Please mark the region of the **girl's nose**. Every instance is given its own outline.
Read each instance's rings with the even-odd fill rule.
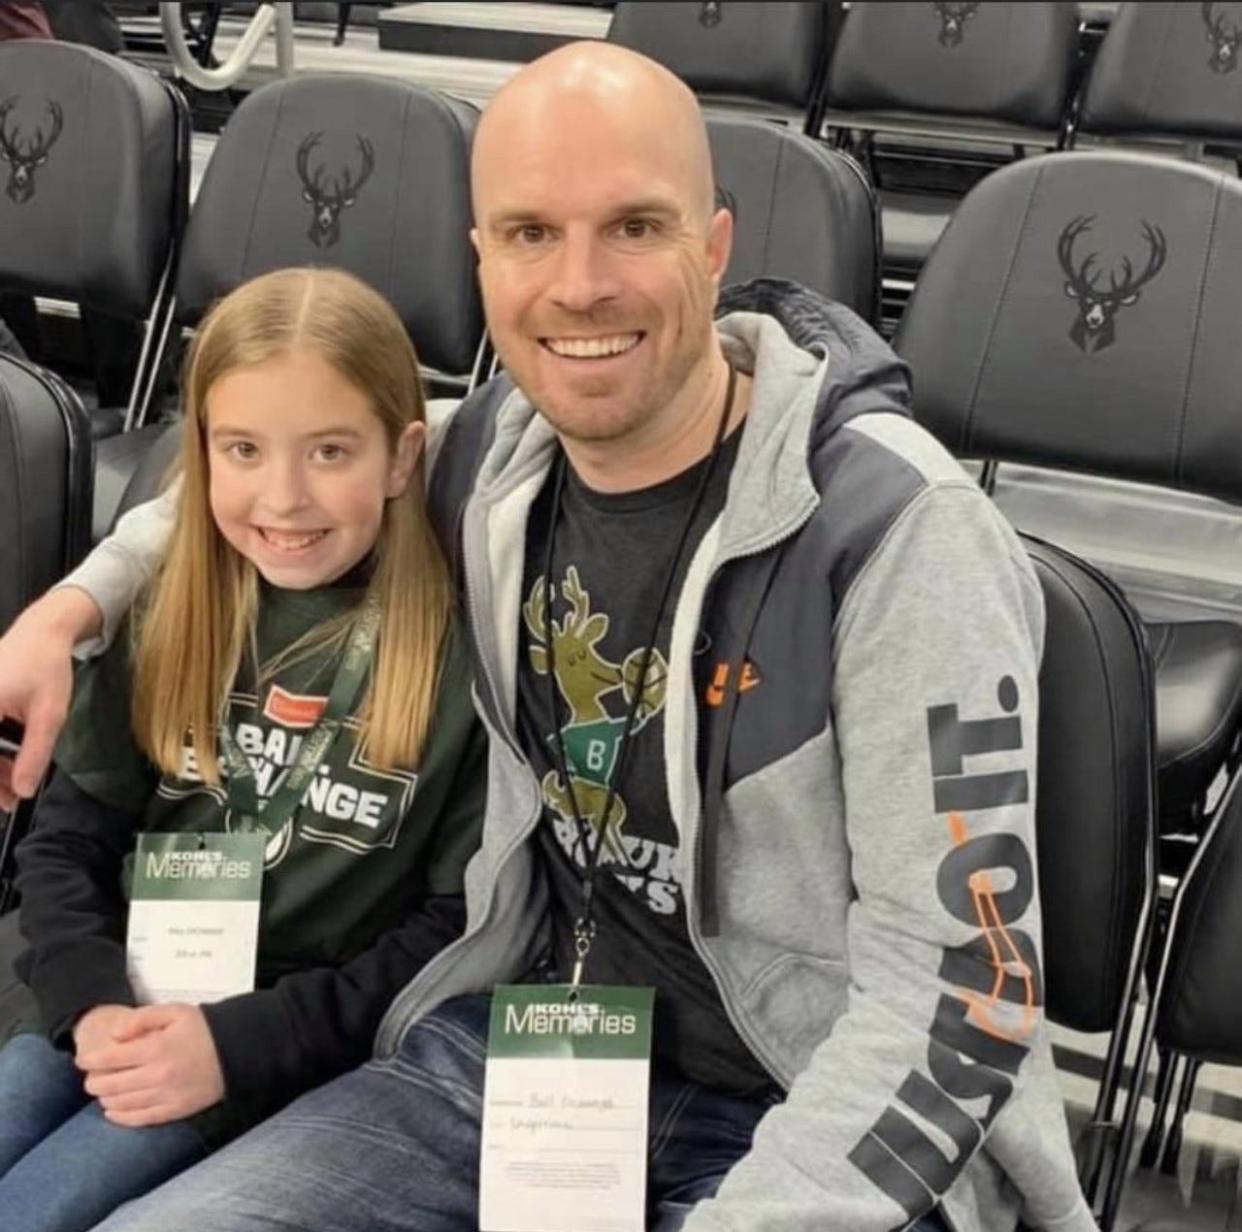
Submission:
[[[304,507],[308,499],[307,487],[302,467],[295,461],[278,460],[265,468],[260,480],[260,499],[264,507],[274,514],[287,514]]]

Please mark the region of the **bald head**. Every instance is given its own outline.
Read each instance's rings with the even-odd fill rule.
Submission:
[[[582,43],[562,48],[525,68],[495,97],[479,124],[473,145],[472,188],[479,277],[489,332],[508,374],[558,434],[582,476],[606,455],[610,462],[595,478],[609,482],[636,460],[643,475],[652,473],[649,462],[694,461],[709,441],[729,371],[713,326],[714,309],[731,248],[732,215],[714,208],[711,157],[703,120],[693,93],[667,70],[641,55],[612,45]]]
[[[557,136],[572,132],[588,135],[603,151],[614,149],[619,154],[641,147],[684,197],[696,219],[705,226],[713,210],[714,190],[710,151],[702,114],[695,96],[679,78],[654,61],[628,49],[600,42],[583,42],[567,45],[525,66],[496,94],[482,116],[473,144],[472,185],[476,220],[486,207],[499,167],[518,146],[536,145],[550,150]],[[573,176],[578,168],[562,159],[563,175]]]

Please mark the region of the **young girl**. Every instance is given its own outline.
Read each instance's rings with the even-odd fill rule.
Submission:
[[[133,621],[104,656],[83,670],[37,826],[19,849],[21,926],[30,946],[17,965],[40,1007],[41,1031],[18,1036],[0,1052],[0,1224],[24,1232],[77,1232],[181,1170],[302,1091],[364,1061],[380,1018],[398,989],[462,927],[461,875],[477,842],[483,790],[484,740],[472,714],[463,646],[452,628],[450,582],[423,508],[424,416],[416,358],[398,317],[379,295],[343,272],[298,269],[258,277],[224,299],[203,323],[188,361],[179,513],[166,556]],[[128,867],[139,834],[182,834],[210,851],[220,835],[257,832],[263,865],[255,989],[199,1006],[188,998],[140,1006],[126,953]]]

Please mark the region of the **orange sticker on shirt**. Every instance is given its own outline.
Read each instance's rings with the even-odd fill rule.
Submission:
[[[263,712],[264,716],[289,728],[311,728],[318,722],[326,707],[327,697],[294,694],[274,684],[270,690]]]

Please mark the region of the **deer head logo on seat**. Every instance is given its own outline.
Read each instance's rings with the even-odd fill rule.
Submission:
[[[30,138],[23,143],[20,127],[9,128],[9,114],[19,101],[19,96],[12,96],[0,103],[0,160],[9,163],[10,171],[5,191],[8,198],[16,204],[28,202],[35,193],[35,170],[46,162],[50,151],[60,136],[63,126],[63,111],[58,103],[48,100],[46,108],[50,123],[47,134],[41,125]]]
[[[341,211],[354,205],[361,189],[373,172],[375,165],[374,151],[371,141],[359,134],[355,138],[361,157],[361,165],[356,178],[348,165],[339,176],[333,176],[329,186],[325,179],[325,166],[318,164],[312,173],[309,169],[310,155],[323,138],[323,131],[309,134],[298,147],[296,158],[297,171],[303,186],[303,198],[312,208],[312,219],[308,237],[316,247],[329,247],[337,243],[340,237]]]
[[[1225,15],[1215,13],[1216,4],[1206,1],[1201,4],[1201,14],[1206,30],[1206,35],[1213,45],[1208,64],[1213,71],[1220,74],[1231,72],[1237,67],[1239,47],[1242,43],[1242,25],[1228,20]]]
[[[1106,290],[1096,287],[1103,270],[1094,268],[1099,254],[1091,253],[1076,267],[1073,249],[1078,237],[1091,229],[1095,215],[1075,217],[1062,231],[1057,242],[1058,259],[1066,277],[1065,294],[1077,301],[1078,315],[1068,335],[1083,352],[1093,353],[1109,346],[1115,341],[1115,319],[1119,308],[1137,303],[1142,288],[1160,272],[1167,258],[1167,241],[1162,229],[1143,220],[1141,226],[1149,250],[1145,268],[1136,275],[1130,257],[1123,257],[1119,277],[1116,269],[1109,270],[1109,286]]]
[[[944,47],[957,47],[963,40],[965,23],[974,17],[980,6],[979,2],[951,3],[937,2],[932,5],[940,18],[941,26],[937,41]]]

